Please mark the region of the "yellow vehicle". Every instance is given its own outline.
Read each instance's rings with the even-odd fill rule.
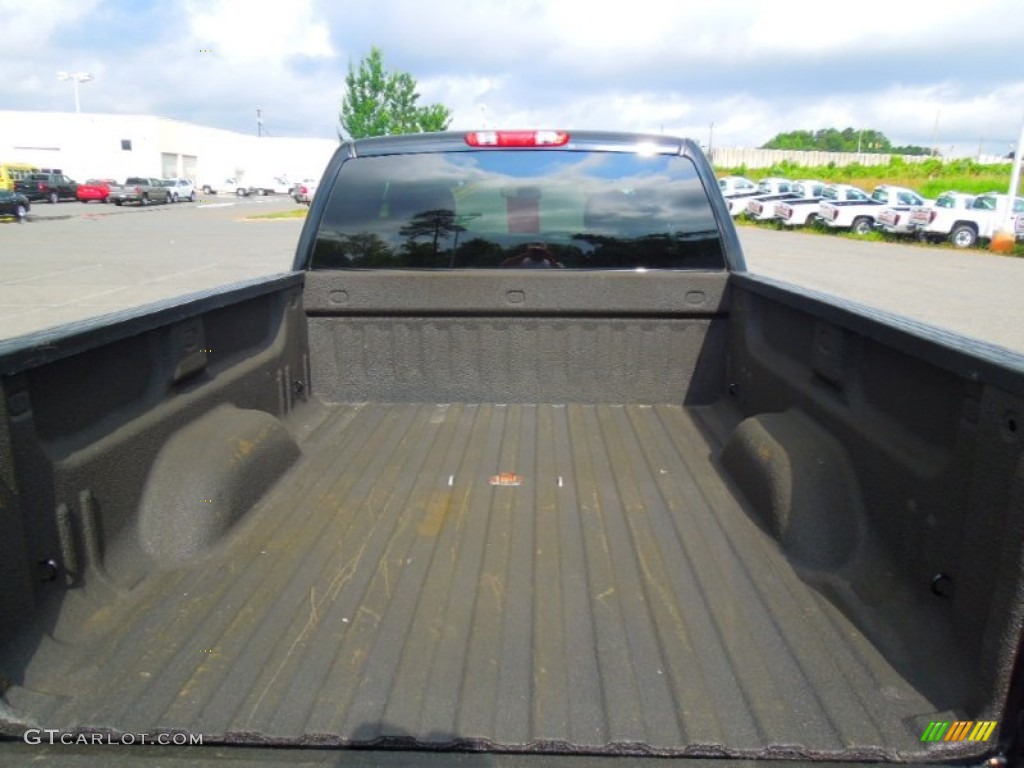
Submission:
[[[39,172],[39,168],[30,164],[22,163],[0,163],[0,190],[14,190],[14,182],[30,174]]]

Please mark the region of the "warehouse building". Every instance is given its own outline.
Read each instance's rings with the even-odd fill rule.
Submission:
[[[294,181],[306,178],[318,178],[339,142],[333,139],[258,137],[150,115],[106,114],[0,110],[0,163],[27,163],[42,168],[56,168],[79,182],[91,178],[111,178],[121,180],[129,176],[186,177],[200,185],[209,184],[215,189],[222,189],[226,179],[233,178],[242,183],[257,177],[284,176]]]

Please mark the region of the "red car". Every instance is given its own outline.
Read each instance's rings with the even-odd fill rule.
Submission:
[[[110,193],[110,186],[118,183],[112,179],[91,179],[79,185],[77,189],[77,199],[84,203],[94,200],[98,200],[103,203],[107,203]]]

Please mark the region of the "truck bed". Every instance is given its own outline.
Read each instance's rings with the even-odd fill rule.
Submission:
[[[861,755],[862,744],[885,745],[894,753],[920,749],[918,717],[936,710],[825,596],[801,579],[771,536],[761,529],[714,459],[738,418],[728,402],[712,406],[649,405],[372,403],[310,406],[300,441],[303,455],[220,546],[190,567],[153,572],[131,590],[99,578],[68,594],[47,619],[51,629],[14,649],[27,660],[23,679],[4,693],[14,711],[47,727],[202,733],[207,739],[329,744],[453,745],[480,748],[749,755]]]

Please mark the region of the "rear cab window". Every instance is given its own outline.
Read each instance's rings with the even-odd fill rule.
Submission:
[[[353,157],[343,163],[327,200],[316,235],[310,269],[430,269],[551,268],[605,270],[667,269],[725,269],[725,261],[719,232],[709,199],[691,159],[677,155],[581,150],[485,149]]]

